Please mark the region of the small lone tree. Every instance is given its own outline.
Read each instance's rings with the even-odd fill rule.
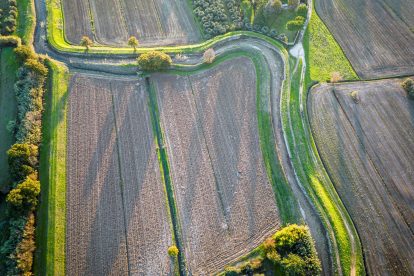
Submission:
[[[410,78],[406,78],[401,84],[402,88],[407,92],[409,97],[412,99],[414,99],[414,80]]]
[[[136,47],[139,45],[139,41],[138,40],[135,36],[131,36],[128,40],[128,45],[134,48],[134,52],[136,51]]]
[[[170,257],[174,257],[178,256],[179,250],[175,245],[173,245],[169,247],[168,250],[168,254]]]
[[[203,55],[204,62],[210,64],[213,62],[216,56],[215,52],[213,48],[210,48],[206,50]]]
[[[165,69],[169,67],[172,63],[171,57],[168,55],[162,52],[155,51],[151,51],[140,55],[137,60],[138,62],[139,67],[143,70],[148,71],[156,71]]]
[[[86,50],[89,50],[90,47],[93,46],[93,41],[87,36],[83,36],[80,42],[80,45],[86,48]]]

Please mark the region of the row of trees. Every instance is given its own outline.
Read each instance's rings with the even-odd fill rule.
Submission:
[[[80,45],[84,47],[85,47],[86,51],[88,51],[94,44],[93,40],[91,39],[87,36],[83,36],[80,41]],[[128,46],[133,47],[135,52],[135,49],[139,46],[139,42],[137,38],[135,36],[131,36],[128,40],[127,42]]]
[[[321,265],[309,230],[307,226],[299,226],[295,224],[286,227],[277,232],[274,236],[268,239],[260,246],[261,256],[243,263],[236,267],[226,267],[225,271],[225,275],[229,276],[244,275],[252,275],[257,272],[264,273],[264,263],[268,264],[276,269],[280,270],[281,275],[319,275],[321,271]]]
[[[8,4],[6,9],[0,9],[0,34],[3,35],[9,35],[13,33],[16,29],[17,13],[17,4],[16,0],[8,0]],[[1,1],[5,1],[7,0],[3,0]]]
[[[9,123],[8,129],[15,135],[16,143],[7,151],[10,172],[13,182],[8,186],[10,190],[6,197],[7,207],[7,220],[1,224],[3,235],[0,248],[0,258],[5,261],[0,262],[0,275],[32,275],[33,256],[35,248],[35,218],[34,214],[40,192],[40,184],[38,176],[39,152],[38,148],[41,142],[41,120],[43,109],[43,96],[48,70],[46,66],[44,57],[38,56],[29,46],[19,45],[14,51],[18,60],[21,65],[17,73],[17,79],[14,90],[17,102],[17,119]]]

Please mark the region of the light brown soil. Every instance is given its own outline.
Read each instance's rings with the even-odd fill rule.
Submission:
[[[171,174],[178,208],[187,265],[190,275],[208,275],[223,269],[226,264],[250,251],[273,233],[280,225],[276,204],[271,185],[267,177],[259,144],[256,104],[255,68],[248,58],[238,58],[225,62],[211,70],[188,77],[165,75],[154,76],[157,90],[161,121],[165,134],[167,148],[171,169]]]
[[[383,80],[372,82],[361,82],[337,84],[334,93],[332,85],[321,85],[312,90],[309,101],[311,123],[319,152],[339,194],[354,221],[361,239],[368,273],[372,275],[414,275],[414,263],[410,260],[414,253],[414,172],[413,168],[414,158],[414,102],[407,99],[406,92],[400,87],[400,80]],[[357,91],[359,104],[350,96],[352,91]]]
[[[315,2],[317,12],[326,24],[343,49],[359,76],[365,78],[405,75],[414,74],[414,16],[414,1],[410,0],[319,0]]]
[[[186,0],[72,0],[62,0],[63,4],[65,21],[64,25],[66,38],[73,44],[78,44],[82,36],[86,35],[94,39],[98,44],[115,45],[122,45],[127,46],[127,40],[132,35],[137,37],[141,45],[147,46],[181,44],[183,45],[193,43],[199,40],[201,36]]]
[[[152,275],[167,275],[173,272],[172,264],[167,253],[168,246],[172,244],[169,215],[165,199],[164,189],[160,175],[151,122],[147,105],[148,98],[144,88],[137,81],[116,79],[109,77],[94,77],[78,74],[72,78],[69,99],[68,128],[68,144],[67,223],[67,237],[66,241],[67,275]]]

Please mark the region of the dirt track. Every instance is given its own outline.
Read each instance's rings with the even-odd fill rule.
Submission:
[[[66,241],[67,275],[126,275],[130,274],[167,275],[172,273],[172,265],[167,254],[168,247],[172,242],[168,211],[165,200],[164,187],[160,175],[151,122],[147,106],[148,97],[144,88],[136,81],[132,80],[104,78],[77,74],[72,78],[69,99],[68,128],[68,158],[67,211],[67,236]]]
[[[90,0],[86,1],[82,0],[61,0],[63,4],[65,23],[64,25],[66,38],[73,44],[78,44],[82,36],[86,35],[94,39],[98,44],[126,46],[128,38],[132,35],[137,37],[143,46],[166,45],[181,45],[190,44],[198,41],[201,37],[200,33],[187,4],[186,0]]]
[[[398,80],[382,80],[384,81],[347,83],[336,85],[336,93],[332,93],[332,85],[322,85],[313,89],[310,95],[309,103],[312,126],[318,149],[339,194],[355,223],[362,242],[368,273],[372,275],[413,275],[414,265],[410,258],[414,253],[414,193],[412,187],[414,180],[414,173],[412,166],[414,159],[414,102],[408,100]],[[353,91],[358,91],[359,102],[357,105],[349,94]]]
[[[340,44],[359,76],[363,78],[369,78],[406,75],[414,74],[414,32],[409,29],[414,27],[414,1],[410,0],[318,0],[315,4],[318,13]]]

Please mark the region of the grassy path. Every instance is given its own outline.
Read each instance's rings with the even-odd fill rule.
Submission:
[[[66,68],[63,64],[53,61],[48,61],[48,65],[50,74],[48,84],[48,88],[45,98],[45,111],[43,115],[42,144],[40,155],[40,180],[42,184],[41,195],[41,202],[38,211],[38,223],[36,231],[36,237],[37,249],[34,270],[36,275],[65,275],[65,247],[66,203],[66,103],[68,88],[69,75]]]

